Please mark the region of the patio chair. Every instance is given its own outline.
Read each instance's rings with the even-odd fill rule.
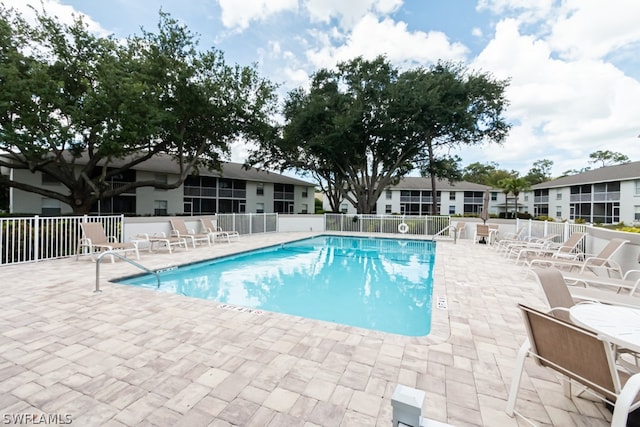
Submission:
[[[612,259],[612,258],[628,240],[616,238],[609,241],[598,254],[593,255],[589,255],[578,253],[572,258],[567,254],[549,257],[537,257],[528,259],[526,264],[530,267],[537,266],[547,267],[552,266],[562,269],[567,269],[571,271],[579,270],[580,274],[586,271],[606,270],[609,274],[614,273],[618,275],[618,277],[622,277],[622,271],[620,265]]]
[[[223,231],[219,231],[218,228],[210,218],[204,218],[203,216],[200,220],[203,230],[208,233],[210,237],[212,242],[215,242],[215,240],[225,240],[230,244],[230,238],[229,233]]]
[[[539,259],[541,264],[543,261],[566,260],[570,260],[574,261],[580,259],[583,253],[579,250],[582,242],[586,235],[586,233],[580,232],[574,232],[562,243],[556,247],[542,248],[531,248],[520,251],[515,263],[519,265],[521,258],[525,265],[530,266],[531,262],[537,263]]]
[[[616,293],[620,293],[623,289],[627,291],[627,295],[634,295],[640,285],[640,270],[629,270],[620,278],[607,276],[603,276],[587,273],[579,273],[565,272],[563,275],[565,281],[571,284],[586,287],[594,286],[609,288],[613,289]],[[608,273],[613,270],[607,270]],[[618,269],[613,271],[617,273]]]
[[[526,228],[525,226],[521,226],[515,231],[517,232],[508,232],[504,233],[502,239],[501,237],[500,241],[505,240],[513,240],[511,241],[517,240],[521,240],[523,239]]]
[[[186,237],[168,236],[163,232],[157,234],[140,233],[133,237],[131,241],[136,241],[139,243],[146,242],[149,253],[154,253],[154,247],[164,246],[171,255],[173,246],[183,247],[186,251],[188,247]]]
[[[537,250],[543,250],[556,248],[560,245],[552,241],[560,235],[552,233],[538,238],[534,237],[527,237],[520,241],[510,242],[504,245],[502,252],[507,258],[510,258],[515,255],[517,260],[522,251]]]
[[[570,318],[569,309],[576,304],[597,302],[606,304],[621,305],[634,308],[640,308],[640,299],[627,295],[621,295],[614,292],[595,289],[588,289],[568,286],[564,279],[560,270],[553,268],[534,268],[533,271],[537,281],[544,293],[550,309],[550,313],[556,317],[568,322],[573,323]],[[617,364],[618,363],[637,372],[639,359],[637,354],[622,348],[618,347],[615,350]],[[621,356],[628,354],[634,359],[632,364]],[[574,294],[573,290],[578,290]]]
[[[458,238],[462,238],[463,233],[466,237],[466,223],[462,221],[459,221],[455,223],[455,229],[456,237]]]
[[[491,231],[488,225],[482,224],[476,224],[476,230],[474,234],[474,239],[473,237],[474,244],[478,243],[482,243],[489,244],[490,241]]]
[[[612,346],[606,338],[547,313],[519,304],[525,323],[527,338],[518,352],[506,409],[506,413],[512,417],[516,415],[526,418],[514,409],[527,356],[531,356],[539,366],[550,368],[568,380],[568,386],[564,390],[567,397],[572,399],[571,384],[580,384],[586,388],[581,393],[588,393],[613,407],[611,427],[625,427],[629,413],[640,406],[637,396],[640,389],[640,373],[631,375],[617,366]]]
[[[218,232],[227,233],[229,237],[235,237],[237,241],[238,240],[240,235],[238,231],[234,230],[224,230],[221,226],[217,226],[217,230]]]
[[[180,238],[185,238],[191,240],[192,244],[195,249],[196,245],[196,242],[207,242],[208,246],[211,246],[211,241],[210,237],[208,233],[196,233],[192,230],[188,230],[185,223],[183,219],[171,219],[170,221],[172,229],[171,235]]]
[[[89,254],[93,256],[96,252],[105,251],[114,251],[121,252],[126,255],[129,252],[134,252],[138,261],[140,259],[137,242],[132,242],[120,243],[115,236],[107,236],[102,223],[96,222],[84,222],[80,224],[83,236],[79,241],[76,257],[78,259],[83,248],[86,248]],[[111,255],[111,261],[114,262],[114,257]]]

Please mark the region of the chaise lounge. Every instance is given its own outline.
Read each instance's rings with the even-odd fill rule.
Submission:
[[[83,236],[79,241],[76,257],[78,259],[83,248],[87,249],[87,252],[93,256],[96,252],[105,251],[116,251],[125,254],[129,252],[134,252],[138,261],[140,259],[137,242],[120,243],[115,236],[107,236],[102,223],[94,222],[84,222],[80,224]],[[114,262],[114,257],[111,255],[111,261]]]

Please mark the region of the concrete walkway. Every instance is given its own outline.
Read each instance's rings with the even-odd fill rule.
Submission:
[[[213,302],[110,283],[109,280],[139,272],[123,261],[101,263],[102,293],[93,294],[96,264],[89,259],[67,259],[0,267],[0,410],[3,424],[22,416],[60,417],[81,426],[391,426],[391,396],[398,383],[426,391],[423,416],[458,426],[522,426],[527,424],[504,413],[516,353],[525,336],[517,301],[544,307],[542,294],[531,277],[523,279],[520,268],[498,256],[489,248],[463,239],[456,244],[445,240],[437,244],[434,301],[446,302],[446,308],[433,308],[432,332],[426,337],[405,337],[275,313],[254,314],[226,309]],[[609,415],[602,405],[583,399],[566,400],[560,385],[550,371],[528,364],[516,409],[544,425],[569,426],[606,426]],[[173,253],[142,254],[141,264],[156,269],[305,237],[311,233],[278,233],[243,237],[238,241]]]

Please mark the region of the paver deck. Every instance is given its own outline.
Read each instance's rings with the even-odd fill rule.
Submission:
[[[0,413],[4,425],[21,417],[57,416],[82,426],[391,426],[391,396],[398,383],[426,391],[423,416],[458,426],[525,426],[525,421],[508,417],[504,411],[517,350],[524,339],[524,327],[515,303],[544,306],[541,292],[531,277],[523,278],[521,269],[486,247],[464,239],[455,244],[444,240],[437,245],[433,301],[446,302],[446,308],[433,308],[432,332],[426,337],[406,337],[270,312],[260,315],[221,308],[218,303],[111,283],[112,279],[139,272],[127,262],[101,262],[102,293],[94,293],[95,263],[88,259],[66,259],[0,267]],[[572,426],[607,426],[610,416],[602,405],[581,398],[565,399],[560,384],[550,372],[529,363],[516,408],[542,425]],[[141,251],[143,265],[156,269],[306,237],[313,233],[275,233],[240,237],[240,241],[152,255]]]

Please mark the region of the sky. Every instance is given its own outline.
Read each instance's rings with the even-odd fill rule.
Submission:
[[[91,30],[98,34],[122,37],[156,29],[160,10],[168,13],[198,35],[201,48],[221,50],[228,64],[255,65],[262,76],[280,85],[281,101],[289,90],[307,86],[314,71],[360,56],[370,60],[381,54],[401,70],[429,66],[440,60],[461,62],[471,70],[489,73],[497,79],[510,79],[505,94],[509,104],[503,116],[513,126],[503,145],[490,144],[475,148],[465,147],[450,152],[462,158],[462,167],[476,162],[497,164],[499,169],[514,170],[525,176],[535,161],[545,159],[553,161],[552,176],[558,176],[567,170],[598,166],[590,163],[589,154],[599,150],[609,150],[627,155],[633,162],[640,160],[640,1],[634,0],[204,0],[0,0],[6,7],[14,7],[29,16],[28,3],[70,23],[74,15],[83,15]],[[233,148],[232,161],[244,162],[249,146],[238,144]]]

